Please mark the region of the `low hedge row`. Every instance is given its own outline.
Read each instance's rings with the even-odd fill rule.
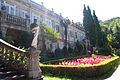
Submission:
[[[87,77],[95,77],[100,76],[108,72],[112,69],[116,67],[117,66],[119,61],[119,57],[117,55],[116,57],[112,57],[111,59],[104,61],[99,64],[91,65],[85,65],[81,64],[80,66],[70,66],[56,65],[48,65],[44,64],[40,65],[41,68],[43,73],[49,73],[57,75],[63,75],[72,76]]]

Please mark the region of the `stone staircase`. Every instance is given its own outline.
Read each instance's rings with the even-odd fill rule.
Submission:
[[[40,61],[39,58],[40,50],[35,50],[31,51],[31,50],[29,51],[23,50],[16,47],[8,43],[1,39],[0,40],[0,80],[47,80],[43,78],[42,73],[40,69],[39,62]]]
[[[29,80],[25,78],[27,77],[23,74],[19,73],[19,72],[9,68],[5,63],[1,62],[0,63],[0,80]]]

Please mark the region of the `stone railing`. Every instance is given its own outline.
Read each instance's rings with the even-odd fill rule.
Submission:
[[[0,40],[0,60],[4,61],[4,62],[12,67],[12,68],[20,70],[26,72],[27,70],[27,52],[18,48],[15,47],[7,43],[1,39]]]
[[[4,23],[9,24],[13,24],[11,25],[23,27],[25,28],[27,25],[27,19],[22,18],[17,16],[11,15],[6,12],[0,11],[0,20],[1,24]]]
[[[10,66],[10,68],[12,68],[26,74],[28,77],[29,78],[33,78],[37,79],[35,78],[40,78],[41,76],[41,71],[39,65],[39,55],[40,51],[39,50],[31,51],[25,52],[27,51],[18,48],[6,42],[1,39],[0,40],[0,60],[3,61],[5,61],[3,62]]]

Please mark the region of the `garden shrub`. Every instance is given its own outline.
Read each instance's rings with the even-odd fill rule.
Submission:
[[[62,56],[62,50],[58,47],[59,48],[55,49],[55,53],[54,51],[55,54],[55,57],[59,57]]]
[[[84,77],[97,77],[102,75],[108,72],[113,69],[117,66],[119,61],[119,57],[117,56],[110,59],[105,61],[104,61],[99,64],[91,65],[85,65],[81,64],[80,66],[70,66],[56,65],[43,65],[45,64],[41,65],[40,65],[43,72],[44,73],[50,73],[56,75],[56,74],[61,75],[73,76]]]
[[[120,49],[116,49],[115,51],[115,55],[120,56]]]
[[[2,37],[2,39],[11,44],[13,44],[13,40],[11,36],[4,36],[6,37]]]
[[[68,50],[66,46],[64,46],[62,50],[62,52],[65,56],[66,55],[68,54]]]
[[[110,55],[112,52],[112,50],[110,46],[104,46],[103,48],[99,48],[98,51],[101,55]]]
[[[40,58],[41,62],[52,60],[51,59],[54,55],[53,56],[54,52],[53,54],[49,48],[48,50],[42,51],[40,55],[41,56],[41,60]]]
[[[71,53],[73,53],[73,49],[70,47],[68,47],[68,51],[69,55]]]
[[[20,38],[19,40],[16,44],[16,45],[23,46],[26,48],[29,48],[30,47],[32,42],[33,36],[31,32],[22,32],[20,36],[19,34]]]

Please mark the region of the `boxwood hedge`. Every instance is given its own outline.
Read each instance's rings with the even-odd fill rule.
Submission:
[[[41,64],[40,66],[42,70],[43,73],[47,73],[60,75],[75,76],[84,77],[95,77],[100,76],[108,72],[112,69],[118,66],[119,61],[119,57],[117,55],[116,57],[112,57],[111,59],[104,61],[98,64],[92,65],[84,65],[82,64],[78,66],[70,66],[56,65],[51,65]]]

